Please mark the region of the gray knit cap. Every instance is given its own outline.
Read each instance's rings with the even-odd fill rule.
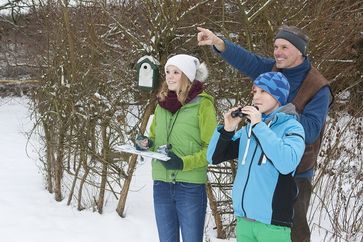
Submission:
[[[282,26],[278,32],[275,37],[275,40],[281,38],[279,39],[284,39],[288,41],[296,47],[303,55],[304,56],[306,56],[307,51],[308,37],[298,28],[294,26]]]

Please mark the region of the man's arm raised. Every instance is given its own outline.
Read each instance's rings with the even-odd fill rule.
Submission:
[[[219,52],[223,52],[225,50],[225,46],[224,41],[208,29],[206,29],[201,27],[197,27],[198,32],[199,31],[197,35],[198,44],[199,46],[206,45],[213,45]]]

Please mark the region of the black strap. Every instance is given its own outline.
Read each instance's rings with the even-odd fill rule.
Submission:
[[[175,119],[174,119],[172,124],[171,126],[167,131],[167,145],[169,145],[169,138],[173,129],[175,123],[179,113],[180,109],[176,112],[176,116]]]

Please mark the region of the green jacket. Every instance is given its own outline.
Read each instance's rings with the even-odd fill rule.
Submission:
[[[172,151],[182,159],[184,164],[183,170],[179,171],[173,170],[166,170],[164,166],[157,160],[152,160],[152,174],[153,180],[157,180],[167,182],[186,182],[200,184],[206,183],[207,179],[207,167],[208,163],[206,159],[206,152],[211,137],[216,126],[216,112],[214,106],[214,101],[213,97],[202,91],[198,96],[188,103],[184,105],[174,114],[163,108],[158,105],[155,110],[154,117],[150,129],[150,137],[154,142],[154,147],[158,147],[166,144],[169,136],[169,142],[172,146]]]

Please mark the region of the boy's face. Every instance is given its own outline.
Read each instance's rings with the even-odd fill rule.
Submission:
[[[253,99],[253,104],[258,107],[260,112],[266,114],[268,114],[272,112],[281,105],[280,104],[270,93],[269,93],[259,87],[254,85],[252,89]]]
[[[178,92],[180,88],[182,80],[181,79],[182,75],[182,71],[180,69],[173,65],[170,65],[166,67],[166,73],[165,71],[166,77],[166,82],[169,90],[172,91]]]

